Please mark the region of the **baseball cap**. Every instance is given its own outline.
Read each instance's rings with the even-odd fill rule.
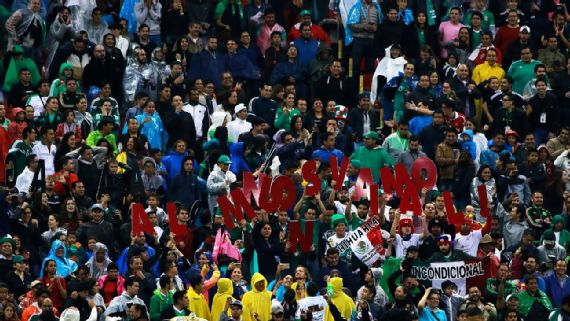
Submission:
[[[525,32],[530,33],[531,31],[530,27],[526,25],[522,26],[521,26],[519,30],[519,32]]]
[[[376,132],[372,131],[370,132],[365,135],[364,134],[364,138],[369,139],[374,139],[379,140],[380,138],[378,134]]]
[[[222,155],[218,158],[217,163],[222,163],[228,165],[232,163],[230,159],[227,155]]]
[[[229,305],[232,306],[236,306],[243,307],[242,302],[239,300],[235,300]]]
[[[42,282],[38,280],[35,280],[31,282],[30,287],[33,288],[38,285],[44,284]]]
[[[91,211],[98,210],[104,211],[104,209],[101,204],[96,204],[98,203],[94,204],[91,207]]]
[[[234,113],[236,114],[241,111],[247,108],[246,107],[243,103],[241,103],[237,105],[234,108]]]
[[[272,312],[270,313],[275,314],[284,313],[284,310],[282,306],[279,302],[273,302],[272,307]]]
[[[311,11],[306,9],[304,11],[303,9],[300,13],[300,15],[301,17],[306,16],[311,16]]]
[[[359,99],[368,98],[370,98],[370,93],[368,92],[361,92],[358,96]]]

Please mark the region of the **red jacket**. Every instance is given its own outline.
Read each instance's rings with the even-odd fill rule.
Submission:
[[[325,42],[330,47],[331,41],[329,36],[319,25],[315,24],[311,24],[312,30],[312,38],[318,41]],[[300,37],[301,37],[300,26],[299,22],[292,27],[291,28],[287,36],[287,42],[289,43]]]
[[[65,179],[66,183],[65,185],[56,179],[56,181],[54,187],[54,191],[60,195],[64,195],[68,193],[71,189],[72,184],[77,181],[79,180],[77,175],[73,173],[69,173],[68,177]],[[57,177],[61,175],[63,176],[65,171],[63,170],[62,170],[58,172],[53,175]]]

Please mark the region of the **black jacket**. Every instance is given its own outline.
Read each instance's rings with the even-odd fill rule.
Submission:
[[[165,127],[169,134],[169,138],[168,145],[172,146],[177,139],[182,139],[186,142],[187,146],[191,149],[196,150],[196,130],[194,122],[192,115],[186,112],[182,111],[180,113],[172,112],[167,113],[165,119]]]
[[[363,139],[363,135],[368,134],[363,132],[364,118],[364,111],[360,108],[355,108],[350,110],[348,114],[348,121],[353,130],[355,137],[355,141],[359,142]],[[379,127],[379,120],[380,122],[379,116],[377,112],[371,108],[368,111],[368,116],[370,120],[370,131],[376,131],[376,128]]]
[[[422,129],[419,135],[420,143],[422,147],[422,151],[426,153],[427,156],[431,159],[435,159],[435,152],[437,145],[444,141],[445,135],[445,130],[444,126],[435,126],[432,124]]]
[[[168,193],[170,201],[179,202],[189,209],[191,208],[195,201],[202,201],[202,196],[200,190],[198,181],[198,177],[194,174],[189,175],[182,172],[174,177],[169,185],[169,189]]]

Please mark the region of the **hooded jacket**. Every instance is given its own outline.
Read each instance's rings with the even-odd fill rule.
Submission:
[[[61,241],[55,240],[52,244],[48,255],[44,259],[41,266],[39,278],[45,277],[43,273],[46,261],[53,260],[56,262],[56,275],[65,278],[77,270],[78,266],[76,262],[67,258],[67,250],[65,244]],[[56,251],[61,248],[63,248],[63,256],[61,257],[56,256]]]
[[[97,242],[94,247],[93,255],[86,264],[90,271],[89,275],[93,278],[98,279],[102,276],[107,274],[107,265],[113,261],[109,258],[107,246],[103,243]],[[101,269],[97,267],[96,258],[96,253],[104,250],[105,258]]]
[[[206,301],[202,294],[196,292],[192,286],[189,286],[187,293],[187,296],[189,300],[189,310],[195,313],[197,317],[212,321],[210,310]]]
[[[64,75],[64,71],[67,70],[71,70],[72,72],[71,77],[73,77],[73,65],[67,62],[66,62],[62,64],[61,65],[59,69],[59,77],[54,80],[51,84],[49,93],[51,97],[52,96],[59,97],[62,92],[63,94],[66,90],[65,82],[67,79]]]
[[[355,308],[355,304],[352,298],[347,295],[343,290],[343,279],[338,277],[334,277],[329,280],[329,285],[332,289],[332,293],[331,300],[333,304],[337,307],[342,316],[342,318],[347,320],[351,318],[352,313]],[[325,315],[325,321],[332,321],[334,320],[329,307],[326,308]]]
[[[474,161],[477,157],[477,146],[475,142],[473,140],[473,131],[468,129],[461,134],[461,136],[463,139],[461,146],[462,149],[468,151],[471,155],[471,156]],[[469,137],[464,137],[467,135]]]
[[[223,313],[228,313],[224,309],[226,302],[228,298],[232,298],[233,292],[233,288],[232,281],[227,278],[220,278],[217,283],[217,292],[214,296],[213,299],[211,315],[213,321],[219,320],[220,315]]]
[[[162,293],[160,289],[156,289],[153,293],[150,302],[149,310],[151,321],[161,321],[160,317],[163,311],[173,304],[173,299],[172,294],[169,290],[166,295]]]
[[[267,281],[264,276],[259,273],[255,273],[252,277],[250,283],[252,290],[244,294],[242,301],[243,306],[248,309],[252,313],[257,313],[260,321],[267,321],[271,319],[271,300],[272,294],[266,289],[267,285]],[[258,291],[255,287],[255,284],[260,281],[264,281],[264,286],[262,291]]]

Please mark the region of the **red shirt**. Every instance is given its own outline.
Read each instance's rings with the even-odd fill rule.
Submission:
[[[55,277],[53,283],[50,278],[46,276],[40,280],[48,289],[51,287],[50,295],[49,296],[53,303],[54,307],[61,311],[63,307],[64,301],[63,297],[61,295],[58,284],[60,284],[64,290],[67,290],[66,280],[60,277]]]
[[[312,38],[318,41],[325,42],[329,47],[331,42],[329,35],[323,30],[321,26],[314,24],[311,25],[312,31]],[[287,36],[287,42],[289,43],[300,37],[301,37],[301,32],[299,26],[300,26],[299,22],[292,27],[291,28]]]
[[[520,27],[512,28],[508,26],[503,26],[498,29],[495,39],[495,46],[502,52],[507,53],[510,44],[515,41],[519,38],[519,33]]]
[[[74,182],[78,181],[78,177],[77,175],[73,173],[69,173],[68,177],[65,179],[66,183],[65,185],[57,180],[56,181],[54,187],[54,191],[58,194],[63,195],[67,193],[71,188],[71,186]],[[60,175],[62,175],[63,176],[65,171],[63,170],[62,170],[54,174],[56,177]]]
[[[444,117],[446,124],[456,129],[459,134],[463,132],[466,119],[464,115],[458,112],[454,112],[453,118],[452,118],[445,116]]]

